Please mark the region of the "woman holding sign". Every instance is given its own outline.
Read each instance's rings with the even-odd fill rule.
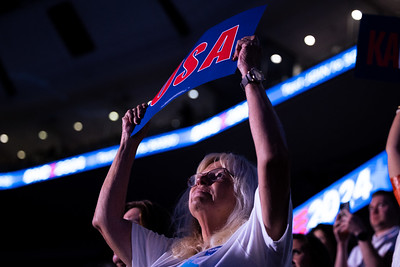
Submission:
[[[262,86],[263,75],[258,69],[261,64],[261,50],[259,42],[255,36],[242,38],[237,43],[233,59],[238,61],[238,68],[242,75],[242,83],[248,103],[250,127],[256,150],[257,168],[242,157],[234,154],[208,154],[199,165],[197,173],[189,178],[187,191],[181,201],[186,212],[186,219],[177,232],[183,235],[173,239],[166,238],[135,224],[123,220],[123,210],[130,173],[136,151],[146,132],[146,126],[130,138],[135,125],[139,124],[145,113],[147,106],[143,104],[127,111],[123,119],[121,145],[102,187],[92,224],[99,230],[110,247],[125,262],[129,262],[135,266],[291,266],[292,250],[292,209],[290,197],[289,165],[286,144],[282,134],[279,120]]]

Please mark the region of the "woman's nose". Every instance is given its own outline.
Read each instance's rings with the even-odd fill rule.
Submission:
[[[207,185],[208,183],[207,175],[203,174],[199,174],[196,178],[196,185]]]

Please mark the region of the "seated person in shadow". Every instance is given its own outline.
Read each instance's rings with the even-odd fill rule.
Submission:
[[[126,203],[125,208],[125,213],[123,217],[124,219],[138,224],[142,226],[159,234],[167,236],[171,236],[170,229],[170,216],[166,209],[155,203],[148,200],[141,200],[139,201],[131,201]],[[116,266],[121,267],[128,266],[114,253],[112,260]]]
[[[333,267],[333,262],[325,245],[316,237],[312,234],[293,234],[292,263],[293,267]]]
[[[336,254],[336,246],[337,246],[335,237],[333,231],[333,226],[329,224],[324,224],[322,223],[311,229],[310,234],[312,234],[320,240],[327,248],[332,260],[332,262],[335,262]]]

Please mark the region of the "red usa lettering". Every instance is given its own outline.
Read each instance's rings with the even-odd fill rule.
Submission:
[[[190,76],[198,66],[198,61],[196,57],[194,57],[206,50],[207,44],[208,43],[204,42],[200,44],[189,54],[189,55],[187,59],[185,61],[183,65],[184,69],[186,70],[177,76],[172,86],[176,86],[183,82],[186,78]]]
[[[198,71],[201,71],[206,68],[210,67],[210,66],[215,58],[217,58],[216,63],[218,63],[222,61],[230,59],[231,52],[233,48],[236,36],[239,26],[238,24],[230,29],[227,30],[222,33],[206,58]]]
[[[174,72],[169,78],[162,88],[161,88],[159,92],[153,99],[150,104],[152,106],[154,106],[162,97],[168,89],[169,88],[171,83],[179,69],[182,64],[182,61]]]
[[[182,62],[170,77],[158,93],[153,99],[149,105],[154,106],[163,96],[170,87],[171,85],[176,86],[180,84],[193,74],[199,64],[199,62],[196,56],[204,52],[208,46],[207,42],[203,42],[193,49],[193,50],[186,59],[186,60]],[[233,48],[239,26],[239,24],[221,33],[219,37],[212,48],[207,56],[201,65],[198,71],[199,72],[211,66],[211,65],[216,58],[215,64],[229,59]],[[177,75],[178,70],[183,64],[184,71]]]

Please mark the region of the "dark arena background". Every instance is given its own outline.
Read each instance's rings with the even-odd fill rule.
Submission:
[[[78,1],[40,0],[2,0],[0,6],[0,190],[0,266],[112,266],[112,253],[99,233],[92,227],[91,222],[99,191],[110,164],[96,165],[91,169],[81,171],[72,162],[82,155],[119,145],[121,118],[127,109],[152,99],[204,32],[220,22],[248,9],[268,4],[256,31],[263,47],[263,70],[267,78],[266,89],[284,85],[299,89],[298,84],[288,82],[325,62],[323,74],[319,69],[314,69],[313,78],[327,78],[275,105],[284,128],[290,152],[293,207],[298,207],[384,151],[387,135],[400,100],[400,84],[383,80],[360,78],[355,75],[355,49],[350,59],[352,66],[335,75],[327,74],[343,67],[331,62],[335,57],[356,47],[360,21],[352,17],[352,11],[385,16],[400,16],[398,1],[387,0],[349,1],[284,0],[262,1],[193,1],[155,0],[151,1],[95,0]],[[254,163],[255,153],[246,119],[230,128],[191,145],[143,156],[135,161],[127,200],[151,199],[171,211],[179,195],[186,188],[186,179],[195,172],[197,164],[206,153],[227,151],[243,154]],[[198,97],[185,93],[153,117],[149,137],[198,125],[242,102],[245,96],[239,85],[240,75],[236,74],[196,87]],[[28,171],[39,175],[41,181],[14,188],[9,187],[15,174]],[[48,179],[40,173],[57,162],[62,162],[64,167],[59,177],[53,173],[55,179]],[[369,168],[369,177],[375,177],[374,171],[385,172],[386,165],[380,163]],[[304,38],[310,34],[316,39],[314,45],[307,45]],[[366,219],[366,209],[361,205],[357,212]],[[368,188],[360,196],[371,193]],[[359,169],[358,176],[366,174]]]

